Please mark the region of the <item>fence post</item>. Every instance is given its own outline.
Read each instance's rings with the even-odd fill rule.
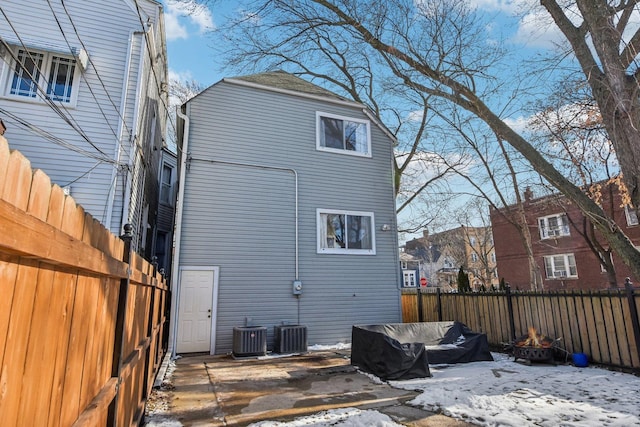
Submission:
[[[437,287],[437,308],[438,320],[439,322],[443,321],[442,310],[442,305],[441,288],[439,287]]]
[[[117,378],[117,385],[116,394],[109,407],[108,414],[107,425],[113,426],[117,426],[117,411],[120,394],[120,375],[122,370],[125,334],[126,312],[131,271],[130,260],[131,262],[131,244],[133,236],[132,231],[134,227],[130,224],[125,224],[123,228],[125,233],[120,237],[124,242],[124,249],[122,258],[122,262],[127,264],[127,277],[120,280],[120,285],[118,303],[114,335],[114,345],[111,376]]]
[[[516,340],[515,331],[515,327],[513,307],[511,290],[509,285],[506,285],[505,289],[505,293],[507,300],[507,306],[508,310],[509,322],[510,333],[512,340]]]
[[[640,359],[640,321],[638,317],[638,312],[635,300],[633,285],[628,277],[625,280],[625,284],[627,299],[629,304],[630,314],[636,347],[639,359]]]
[[[418,287],[417,290],[417,297],[418,317],[418,322],[424,322],[423,310],[423,306],[422,295],[420,287]]]

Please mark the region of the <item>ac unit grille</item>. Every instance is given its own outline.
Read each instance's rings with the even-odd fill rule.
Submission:
[[[266,327],[257,326],[259,327],[233,327],[233,355],[238,357],[261,356],[266,354],[267,347],[266,343],[267,333]]]
[[[307,352],[307,327],[300,325],[283,325],[274,327],[274,351],[277,353],[302,353]]]

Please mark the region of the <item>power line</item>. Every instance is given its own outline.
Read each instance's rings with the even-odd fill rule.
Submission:
[[[81,73],[81,77],[85,82],[93,98],[96,102],[96,105],[99,109],[107,125],[118,142],[119,137],[111,125],[110,121],[107,117],[90,84],[84,73]],[[47,0],[48,5],[64,39],[70,51],[74,52],[70,43],[54,10],[50,0]],[[119,111],[113,102],[103,83],[103,87],[108,98],[111,102],[115,110],[121,118],[126,129],[126,124]],[[93,66],[96,75],[102,84],[102,80],[99,75],[97,68]],[[86,49],[76,30],[76,34],[80,43],[86,52]],[[68,13],[67,14],[70,22],[75,32],[75,27]],[[90,58],[89,62],[93,65]]]
[[[93,62],[89,54],[88,61],[93,67],[97,77],[103,89],[114,109],[118,114],[124,126],[125,130],[128,134],[132,134],[132,130],[128,126],[126,121],[121,112],[116,105],[107,89],[105,84]],[[81,38],[76,26],[63,0],[59,0],[67,16],[77,38],[82,47],[85,51],[89,52]],[[55,18],[55,13],[52,8],[52,12]],[[50,1],[48,0],[47,1],[51,7]],[[64,34],[61,27],[61,32]],[[88,81],[87,83],[88,87],[89,85]]]
[[[46,91],[40,85],[35,77],[16,56],[13,52],[13,50],[4,39],[0,38],[0,40],[7,50],[15,63],[24,71],[26,72],[34,84],[41,99],[48,105],[86,141],[97,150],[97,151],[106,156],[104,152],[94,144],[73,118],[73,116],[68,117],[52,99],[47,95]],[[18,39],[25,52],[33,63],[40,75],[43,75],[42,69],[38,65],[38,61],[36,61],[6,14],[4,10],[0,7],[0,11]],[[68,111],[65,106],[61,104],[62,108],[68,113]]]
[[[154,60],[152,56],[151,49],[151,45],[146,31],[144,31],[145,27],[140,8],[137,0],[134,0],[134,2],[138,16],[140,22],[143,30],[143,34],[147,48],[147,52],[150,60],[150,66],[158,92],[160,96],[159,97],[164,107],[167,112],[167,117],[174,133],[176,133],[176,126],[173,121],[172,117],[169,113],[169,108],[163,97],[160,95],[162,90],[154,66]]]
[[[116,165],[120,164],[113,159],[105,155],[104,157],[78,147],[40,128],[21,118],[15,114],[1,107],[0,108],[0,112],[18,124],[30,131],[54,143],[84,156],[98,160],[102,162]]]

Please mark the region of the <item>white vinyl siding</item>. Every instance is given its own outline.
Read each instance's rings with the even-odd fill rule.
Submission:
[[[317,129],[316,144],[318,150],[369,157],[371,157],[371,142],[370,121],[321,112],[316,112],[316,125]]]
[[[578,278],[575,258],[573,254],[558,254],[560,255],[545,256],[544,261],[547,278]]]
[[[317,208],[339,208],[345,212],[373,212],[377,223],[395,224],[392,163],[393,143],[376,125],[371,127],[371,157],[340,155],[340,165],[336,169],[336,156],[316,149],[316,111],[329,111],[337,116],[367,119],[361,109],[254,88],[223,81],[210,87],[187,103],[187,114],[190,118],[189,149],[192,159],[183,184],[185,189],[180,254],[180,265],[220,265],[219,309],[217,323],[216,354],[231,352],[233,327],[242,326],[249,317],[254,324],[268,326],[268,344],[273,338],[273,326],[285,323],[307,325],[309,345],[330,345],[339,342],[350,342],[352,324],[393,323],[401,321],[399,289],[402,283],[396,233],[380,232],[374,229],[376,254],[369,256],[326,255],[317,253]],[[296,278],[296,258],[298,278],[303,283],[301,296],[297,299],[292,293],[292,283]],[[247,126],[246,117],[251,112],[252,124]],[[299,251],[296,255],[296,219]]]
[[[568,217],[563,213],[538,218],[538,222],[540,231],[540,239],[546,239],[564,236],[570,236]]]

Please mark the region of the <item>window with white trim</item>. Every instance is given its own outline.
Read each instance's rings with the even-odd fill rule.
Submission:
[[[475,263],[476,262],[478,262],[478,255],[475,253],[471,253],[471,261]]]
[[[173,205],[172,196],[172,182],[173,168],[164,162],[161,176],[160,199],[161,203]]]
[[[17,49],[14,54],[16,59],[12,61],[12,68],[8,73],[4,92],[6,96],[26,98],[40,100],[45,96],[50,99],[64,103],[75,103],[77,96],[79,76],[79,69],[73,56],[62,55],[49,52],[34,50]]]
[[[317,124],[317,149],[319,150],[371,157],[371,148],[370,121],[366,120],[345,117],[321,112],[316,112]]]
[[[626,204],[624,208],[625,210],[625,214],[628,226],[636,226],[639,224],[639,220],[637,214],[637,213],[631,206],[627,205]]]
[[[369,212],[343,211],[337,210],[317,209],[318,244],[317,249],[318,253],[339,254],[349,253],[356,254],[375,255],[374,217],[373,213]]]
[[[569,222],[566,214],[562,213],[538,218],[538,222],[539,226],[541,239],[547,239],[562,236],[570,236]]]
[[[403,287],[416,287],[416,272],[412,270],[407,270],[403,271]]]
[[[575,258],[573,254],[561,254],[559,255],[545,256],[544,261],[547,278],[551,279],[556,278],[578,278]]]

